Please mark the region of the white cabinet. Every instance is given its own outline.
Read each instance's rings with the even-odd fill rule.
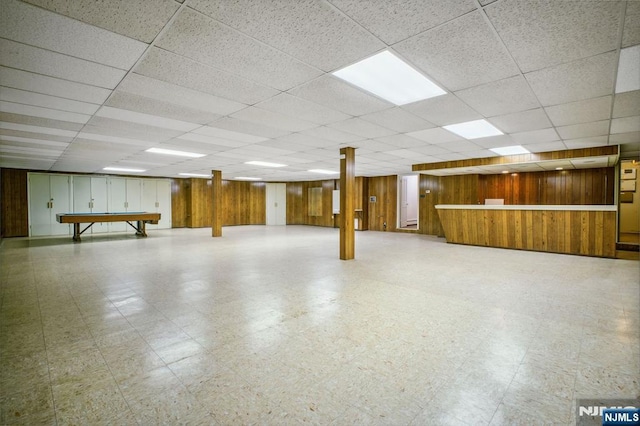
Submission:
[[[110,191],[108,210],[110,212],[141,212],[142,179],[132,178],[109,177],[109,193]],[[136,232],[124,222],[113,222],[109,224],[110,232],[122,232],[130,230]]]
[[[71,210],[71,178],[67,175],[51,175],[45,174],[29,173],[29,212],[30,236],[63,235],[69,235],[71,227],[67,224],[59,224],[56,219],[56,214],[61,213],[69,213]]]
[[[266,183],[266,225],[286,225],[286,183]]]
[[[148,224],[147,227],[152,228],[171,228],[171,185],[169,180],[165,179],[144,179],[142,182],[142,207],[141,211],[161,214],[161,218],[158,225]]]
[[[78,176],[73,176],[73,212],[78,213],[103,213],[108,211],[108,186],[106,177]],[[109,232],[109,223],[96,223],[86,232],[97,233]]]

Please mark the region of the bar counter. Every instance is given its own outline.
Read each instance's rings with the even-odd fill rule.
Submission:
[[[613,205],[443,205],[435,205],[442,224],[447,242],[452,243],[579,255],[615,258],[616,236],[616,219],[617,207]]]

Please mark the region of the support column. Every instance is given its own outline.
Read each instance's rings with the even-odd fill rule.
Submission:
[[[354,227],[355,201],[355,148],[349,147],[340,149],[340,247],[340,260],[347,260],[354,259],[355,255],[355,231]]]
[[[218,237],[222,236],[222,172],[217,170],[212,170],[212,204],[211,208],[212,212],[211,222],[212,226],[212,237]]]

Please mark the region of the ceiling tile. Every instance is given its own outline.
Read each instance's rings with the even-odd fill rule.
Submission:
[[[2,13],[0,13],[0,37],[7,38],[29,45],[125,70],[131,68],[140,57],[147,47],[145,43],[104,30],[16,0],[3,0]]]
[[[407,133],[408,136],[433,144],[445,143],[455,141],[460,141],[464,140],[464,139],[444,129],[440,128],[434,128],[430,129],[414,132]]]
[[[392,135],[395,132],[368,121],[363,120],[359,118],[351,118],[346,120],[330,124],[327,127],[354,134],[366,138],[373,138]]]
[[[492,117],[488,120],[504,133],[514,133],[541,129],[553,126],[542,108],[537,108],[526,111],[519,112]]]
[[[161,117],[171,118],[183,121],[190,121],[194,123],[205,124],[215,120],[221,117],[221,115],[195,109],[134,94],[127,92],[116,90],[104,105],[125,110],[134,111]]]
[[[254,107],[249,107],[232,114],[231,117],[232,117],[254,123],[294,132],[310,129],[318,126],[318,124],[268,110]]]
[[[83,123],[75,123],[71,122],[45,118],[19,114],[0,112],[0,121],[25,125],[74,131],[78,131],[83,127]]]
[[[618,144],[624,144],[640,142],[640,131],[636,132],[631,132],[627,133],[613,134],[609,136],[609,142],[611,145]]]
[[[217,136],[208,136],[203,134],[191,133],[186,133],[177,137],[177,140],[193,143],[197,143],[202,145],[221,146],[227,148],[245,146],[250,144],[253,142],[235,140],[233,139],[228,139]],[[208,129],[204,131],[210,132],[214,128],[206,127],[198,129],[198,131],[202,131]],[[261,140],[264,138],[260,138],[250,135],[243,135],[243,139],[248,139],[249,136],[257,139],[255,140]],[[227,132],[220,129],[215,129],[212,133]]]
[[[92,117],[89,115],[69,112],[52,109],[33,106],[9,102],[0,101],[0,111],[8,113],[26,115],[57,120],[79,123],[85,123]]]
[[[459,98],[477,111],[486,116],[492,116],[522,111],[538,107],[539,103],[523,77],[519,75],[502,80],[491,82],[483,85],[455,92]]]
[[[530,84],[533,91],[544,106],[560,104],[585,99],[594,98],[611,94],[613,89],[614,72],[616,64],[616,52],[611,52],[532,72],[525,75]]]
[[[622,47],[629,47],[640,43],[640,2],[634,1],[627,1],[626,6],[626,10],[623,33],[622,43]]]
[[[292,2],[239,0],[232,2],[225,0],[191,0],[189,6],[252,37],[291,55],[302,61],[325,71],[331,71],[359,60],[385,47],[385,45],[355,22],[344,15],[326,2],[312,1],[300,1]]]
[[[0,135],[2,135],[3,140],[10,140],[17,141],[21,140],[28,141],[34,141],[39,140],[43,144],[49,144],[53,146],[65,146],[70,142],[71,142],[76,134],[74,132],[73,136],[67,136],[53,135],[44,133],[28,132],[16,130],[0,128]]]
[[[498,135],[500,136],[495,136],[476,139],[473,140],[474,143],[483,148],[495,148],[500,147],[517,145],[517,144],[511,135]]]
[[[607,1],[562,1],[548,0],[534,1],[504,0],[493,4],[484,10],[523,72],[528,72],[617,49],[621,2]]]
[[[453,151],[444,147],[447,144],[440,144],[436,145],[427,145],[420,147],[415,147],[410,150],[417,153],[426,155],[435,156],[452,153]],[[479,148],[476,144],[474,147],[475,151]],[[412,157],[407,157],[410,158]]]
[[[391,104],[356,88],[330,75],[326,75],[302,86],[295,88],[288,92],[292,95],[297,96],[353,116],[358,116],[390,108]]]
[[[516,75],[519,71],[515,64],[480,12],[473,12],[395,45],[394,49],[451,92]]]
[[[607,135],[609,132],[609,120],[603,120],[601,121],[558,127],[557,128],[558,133],[563,140]]]
[[[193,130],[201,126],[200,124],[182,121],[134,111],[106,106],[102,106],[96,114],[96,116],[146,125],[160,128],[186,132]]]
[[[426,2],[422,0],[406,0],[387,2],[352,0],[330,0],[334,5],[386,43],[393,44],[419,33],[444,23],[473,10],[477,7],[472,0],[452,0],[444,2]]]
[[[54,136],[59,136],[68,138],[72,138],[76,136],[77,131],[60,129],[58,128],[50,128],[41,126],[22,124],[11,122],[0,122],[0,129],[39,134],[44,134]],[[78,125],[78,129],[81,127]]]
[[[637,116],[633,116],[622,118],[616,118],[611,121],[611,134],[636,132],[640,131],[640,115],[635,115]],[[636,112],[640,113],[640,111]]]
[[[152,141],[161,142],[181,135],[185,132],[178,130],[174,130],[137,123],[98,116],[93,116],[82,130],[88,132],[113,136],[126,137],[148,141]]]
[[[290,132],[289,131],[277,128],[242,120],[232,117],[224,117],[209,124],[212,125],[211,126],[231,131],[253,135],[265,138],[274,138],[282,136]]]
[[[607,146],[607,136],[596,136],[598,137],[585,138],[573,139],[565,140],[563,141],[567,149],[577,149],[594,147]]]
[[[184,87],[148,77],[138,74],[130,73],[122,82],[118,87],[118,90],[174,104],[183,107],[192,108],[220,115],[227,115],[246,107],[246,104],[229,100],[206,93]]]
[[[439,126],[441,126],[475,120],[483,117],[477,112],[452,94],[447,95],[441,96],[410,104],[402,108]]]
[[[613,113],[613,118],[618,118],[630,116],[637,115],[640,110],[640,90],[635,91],[627,92],[624,93],[616,94],[614,98]]]
[[[65,0],[25,0],[25,1],[70,17],[146,43],[151,43],[180,6],[172,0],[138,0],[114,1],[76,0],[71,1]]]
[[[321,75],[321,71],[297,60],[281,51],[260,42],[191,9],[185,9],[156,43],[156,46],[222,70],[279,90],[287,90]]]
[[[402,148],[410,148],[418,146],[424,146],[425,142],[421,140],[408,136],[405,134],[398,134],[376,138],[374,140],[378,142],[390,145],[395,147]]]
[[[267,137],[258,136],[239,131],[235,131],[221,127],[211,126],[204,126],[196,130],[192,133],[228,140],[242,142],[248,144],[260,142],[266,140]]]
[[[279,113],[295,117],[315,123],[320,124],[327,124],[349,118],[350,116],[339,111],[335,110],[287,93],[281,93],[256,105],[257,107]]]
[[[527,132],[513,133],[511,136],[516,144],[517,145],[537,143],[544,142],[550,142],[560,140],[557,133],[555,129],[549,128],[550,129],[532,130]]]
[[[536,153],[554,151],[559,151],[567,149],[566,145],[561,141],[553,141],[549,142],[543,142],[539,143],[523,144],[523,147],[531,152]]]
[[[610,118],[612,96],[598,97],[600,98],[582,100],[565,104],[551,106],[544,108],[555,126],[560,126],[576,124],[602,120]]]
[[[111,92],[110,90],[37,74],[10,68],[0,67],[0,81],[3,86],[64,98],[79,101],[97,104],[102,104],[107,98]]]
[[[103,145],[107,143],[121,144],[138,147],[138,149],[143,149],[139,147],[147,147],[152,146],[156,144],[156,142],[141,140],[115,136],[111,136],[102,134],[90,133],[92,129],[88,132],[80,132],[77,138],[71,146],[76,146],[78,140],[91,141],[98,141]]]
[[[446,149],[447,151],[457,153],[473,151],[476,151],[482,148],[482,147],[470,141],[466,140],[461,140],[457,141],[452,141],[436,145]],[[437,155],[440,157],[441,155]]]
[[[340,143],[347,143],[364,139],[359,136],[349,133],[344,132],[336,129],[324,126],[320,126],[300,133],[301,134],[328,141]]]
[[[433,124],[399,107],[392,108],[364,115],[359,118],[380,125],[397,132],[404,133],[426,129],[434,127]]]
[[[72,112],[91,115],[97,111],[99,105],[93,104],[47,95],[0,86],[0,100],[41,107],[55,109],[63,111]]]
[[[0,65],[46,75],[104,88],[113,89],[125,75],[125,71],[111,67],[45,50],[4,39],[0,39]]]
[[[144,58],[135,68],[135,72],[146,76],[207,93],[234,101],[249,104],[257,103],[278,93],[276,90],[254,83],[242,78],[196,62],[189,59],[158,48],[152,48]]]

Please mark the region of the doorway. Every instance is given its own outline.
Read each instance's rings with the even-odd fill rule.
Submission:
[[[399,212],[398,216],[399,220],[398,228],[405,230],[418,230],[418,202],[419,198],[418,187],[418,175],[406,175],[400,176],[399,183],[399,198],[398,202]]]
[[[266,183],[266,225],[286,225],[286,183]]]

